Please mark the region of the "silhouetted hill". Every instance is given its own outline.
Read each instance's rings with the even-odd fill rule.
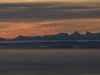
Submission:
[[[21,35],[13,39],[14,40],[100,40],[100,33],[92,33],[88,31],[87,30],[86,34],[81,34],[77,31],[76,31],[70,35],[67,33],[59,33],[55,35],[51,35],[37,36],[32,37],[28,36],[21,36]]]
[[[81,34],[77,31],[76,31],[70,35],[73,37],[79,37],[83,34]]]
[[[86,36],[92,36],[94,34],[92,33],[88,31],[87,31],[85,35]]]
[[[6,41],[6,39],[4,38],[0,38],[0,41]]]

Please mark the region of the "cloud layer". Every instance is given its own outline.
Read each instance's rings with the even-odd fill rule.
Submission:
[[[100,4],[98,3],[88,3],[86,4],[82,3],[84,4],[78,3],[34,3],[30,4],[32,3],[23,4],[19,3],[20,4],[0,4],[0,21],[17,21],[15,22],[20,21],[25,21],[25,23],[27,19],[27,21],[31,21],[35,22],[33,21],[49,20],[65,19],[71,19],[76,18],[74,19],[81,18],[100,18],[100,6],[99,6]]]

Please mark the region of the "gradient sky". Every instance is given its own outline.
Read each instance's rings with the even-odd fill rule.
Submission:
[[[100,0],[92,0],[94,1],[90,0],[0,0],[0,2],[4,3],[7,2],[11,3],[12,2],[100,2]]]
[[[69,34],[75,31],[79,31],[81,33],[85,33],[86,31],[90,31],[94,33],[96,32],[100,32],[100,0],[90,1],[92,0],[15,0],[0,0],[0,37],[7,38],[13,38],[19,36],[17,35],[32,36],[36,36],[40,35],[41,36],[43,35],[56,34],[60,32],[68,32]]]

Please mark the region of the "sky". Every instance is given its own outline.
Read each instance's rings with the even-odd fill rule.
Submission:
[[[5,2],[9,3],[20,2],[100,2],[100,0],[92,0],[94,1],[90,0],[0,0],[1,3],[5,3]]]
[[[90,1],[92,0],[0,0],[0,37],[9,39],[14,38],[20,35],[27,36],[39,36],[55,34],[63,32],[66,32],[70,34],[74,32],[74,31],[78,31],[83,34],[85,34],[87,30],[93,33],[100,32],[100,0]]]

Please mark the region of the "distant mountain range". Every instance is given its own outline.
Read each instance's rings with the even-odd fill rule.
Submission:
[[[98,33],[92,33],[88,31],[87,30],[86,34],[81,34],[77,31],[76,31],[70,35],[67,33],[59,33],[55,35],[51,35],[37,36],[33,36],[35,37],[29,36],[23,36],[21,35],[11,40],[15,41],[19,41],[23,40],[21,41],[28,40],[100,40],[100,32]],[[7,39],[1,38],[0,37],[0,41],[3,41]]]
[[[86,34],[81,34],[77,31],[76,31],[70,35],[67,33],[59,33],[55,35],[51,35],[37,36],[32,37],[28,36],[21,36],[21,35],[13,39],[14,40],[100,40],[100,33],[92,33],[88,31],[87,30]]]
[[[21,48],[30,49],[28,48],[35,49],[61,49],[59,48],[64,49],[71,49],[69,48],[74,49],[80,48],[85,49],[100,49],[100,40],[99,42],[100,38],[100,33],[92,33],[88,31],[87,30],[86,34],[81,34],[77,31],[76,31],[70,35],[66,33],[59,33],[55,35],[51,35],[37,36],[32,37],[30,36],[21,36],[21,35],[11,40],[6,41],[6,39],[0,38],[1,41],[4,41],[2,42],[0,42],[0,48],[12,48],[10,49],[15,48],[15,49],[17,48]],[[95,41],[96,40],[98,41]]]

